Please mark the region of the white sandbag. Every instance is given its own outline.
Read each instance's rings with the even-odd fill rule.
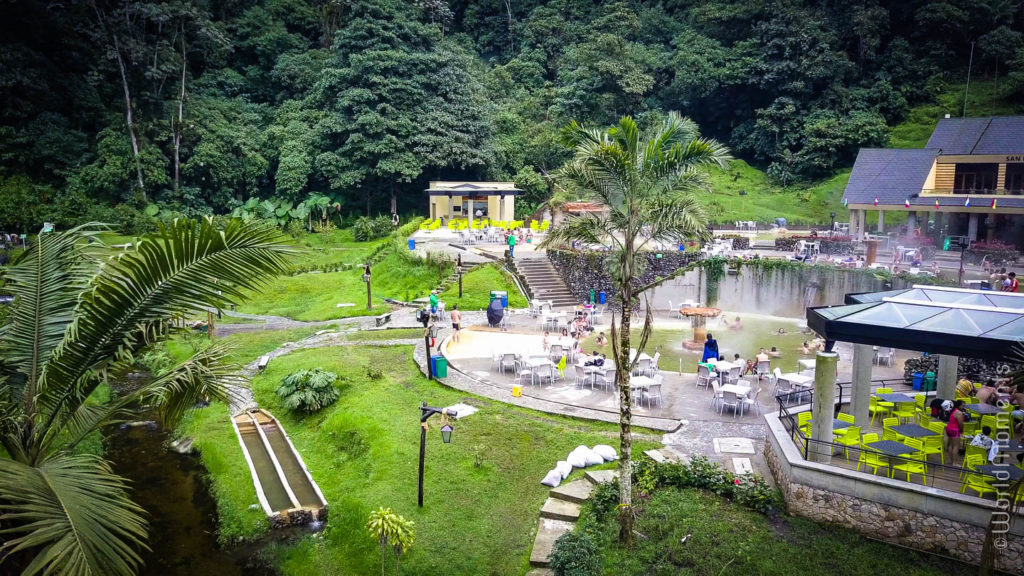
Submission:
[[[587,466],[587,462],[585,457],[583,453],[579,452],[578,449],[573,451],[567,456],[566,460],[572,467],[577,468],[583,468]]]
[[[605,462],[609,462],[614,461],[618,459],[615,449],[608,445],[597,445],[593,447],[593,451],[603,458]]]
[[[555,469],[562,475],[562,480],[569,476],[573,469],[573,467],[568,461],[563,460],[557,462]]]
[[[547,474],[541,482],[542,484],[553,488],[558,486],[561,482],[562,476],[558,470],[553,469],[547,473]]]
[[[605,462],[604,458],[600,455],[592,450],[588,448],[583,452],[584,457],[586,460],[588,466],[602,464]]]

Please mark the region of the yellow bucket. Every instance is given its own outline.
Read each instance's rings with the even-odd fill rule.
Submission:
[[[514,385],[512,389],[512,395],[515,397],[521,397],[522,393],[522,386],[520,385]]]

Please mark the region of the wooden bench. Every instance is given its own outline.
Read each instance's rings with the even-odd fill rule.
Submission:
[[[391,318],[392,312],[388,312],[375,317],[375,326],[379,327],[389,322]]]
[[[270,360],[270,355],[263,355],[258,358],[257,366],[258,370],[263,371],[267,366]]]

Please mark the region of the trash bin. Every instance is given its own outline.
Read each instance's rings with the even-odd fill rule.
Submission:
[[[591,304],[595,303],[595,291],[594,289],[590,289],[589,294],[589,301]]]
[[[912,384],[913,390],[921,390],[924,377],[924,373],[918,372],[912,373]]]
[[[415,239],[411,238],[408,239],[408,244],[409,250],[415,250]]]
[[[932,391],[936,389],[936,375],[933,371],[929,371],[925,373],[922,385],[922,391]]]
[[[522,393],[522,386],[520,385],[513,385],[512,392],[513,397],[521,397]]]
[[[983,290],[992,290],[991,282],[987,280],[982,280],[980,283],[980,289]]]
[[[598,303],[602,305],[606,304],[606,294],[604,291],[600,291],[602,292],[599,292],[599,296]]]
[[[949,251],[950,249],[951,242],[951,238],[947,236],[944,240],[943,245],[943,250],[945,251]]]
[[[496,300],[500,300],[503,308],[508,308],[508,291],[499,291],[495,290],[490,292],[490,297],[489,301],[492,302]]]
[[[436,378],[445,378],[447,375],[447,359],[441,355],[433,355],[431,358],[431,364],[433,373]]]

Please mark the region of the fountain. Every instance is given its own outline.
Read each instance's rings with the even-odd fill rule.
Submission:
[[[690,341],[684,341],[683,346],[690,350],[698,350],[703,348],[706,337],[706,326],[707,318],[718,317],[721,313],[721,309],[709,307],[684,307],[679,310],[680,315],[690,318],[693,330],[693,339]]]

